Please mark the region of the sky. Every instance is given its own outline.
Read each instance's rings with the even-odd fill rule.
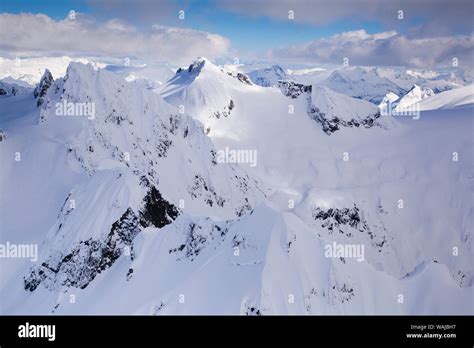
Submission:
[[[182,64],[198,56],[205,56],[211,59],[272,60],[316,64],[340,64],[346,58],[355,65],[400,65],[418,67],[447,66],[455,58],[462,64],[472,64],[474,43],[473,31],[474,13],[474,2],[467,0],[273,0],[134,0],[68,0],[64,1],[46,0],[1,0],[0,5],[0,55],[9,57],[18,55],[27,56],[63,55],[76,56],[130,57],[139,60],[157,59]],[[74,16],[68,16],[74,10]]]

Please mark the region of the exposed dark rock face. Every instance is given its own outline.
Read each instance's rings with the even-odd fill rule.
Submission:
[[[176,207],[164,199],[156,188],[153,185],[146,196],[145,195],[143,208],[139,212],[139,221],[141,226],[145,228],[146,227],[153,226],[159,228],[163,227],[175,220],[179,213]]]
[[[153,312],[154,315],[158,315],[165,307],[166,305],[167,304],[162,301],[160,301],[160,304],[155,306]]]
[[[218,111],[214,112],[213,116],[218,119],[220,119],[222,115],[222,117],[226,117],[230,116],[232,110],[234,109],[235,105],[232,99],[231,99],[228,105],[224,107],[223,111]]]
[[[342,285],[338,284],[335,284],[330,287],[327,294],[328,298],[328,302],[332,305],[339,304],[345,304],[343,303],[348,302],[355,296],[354,289],[349,284],[343,283]]]
[[[457,273],[453,273],[452,276],[453,278],[459,286],[460,287],[467,287],[472,286],[472,276],[470,272],[468,270],[467,272],[460,269],[460,270],[457,271]]]
[[[368,226],[365,220],[361,221],[361,218],[359,214],[359,210],[355,204],[353,208],[342,208],[344,209],[331,208],[325,211],[318,207],[314,208],[312,215],[315,220],[319,220],[323,221],[321,227],[327,228],[328,230],[332,232],[336,229],[341,233],[345,233],[340,228],[341,225],[347,225],[355,229],[358,229],[362,231],[368,230]],[[351,234],[348,235],[350,238]]]
[[[334,282],[330,282],[326,287],[322,289],[318,289],[315,287],[311,288],[311,289],[304,299],[305,307],[306,311],[311,314],[313,311],[311,304],[315,298],[319,297],[332,306],[337,306],[348,302],[356,296],[354,289],[350,284],[345,282],[341,284]]]
[[[99,240],[89,239],[81,242],[67,254],[63,254],[59,251],[52,255],[47,259],[37,268],[31,269],[29,274],[24,279],[24,286],[25,290],[34,291],[41,282],[47,288],[52,289],[63,286],[68,286],[77,287],[82,289],[88,286],[91,281],[100,273],[108,268],[121,256],[124,251],[124,247],[131,247],[132,241],[140,231],[138,218],[130,207],[120,219],[113,223],[110,231],[104,240]]]
[[[237,79],[243,83],[250,85],[252,85],[252,84],[249,77],[246,75],[241,73],[237,73],[237,76],[236,74]]]
[[[228,75],[239,80],[241,82],[248,85],[252,85],[252,83],[249,77],[246,75],[242,73],[238,72],[239,73],[227,72]],[[224,70],[220,70],[223,71],[224,73]]]
[[[46,69],[38,85],[35,89],[34,92],[34,96],[37,100],[37,107],[41,106],[44,100],[44,98],[48,90],[54,81],[54,80],[51,73],[48,69]]]
[[[187,228],[184,232],[184,242],[177,247],[169,250],[169,254],[177,254],[178,256],[177,260],[188,260],[193,261],[201,252],[201,251],[213,241],[216,241],[219,245],[225,238],[228,231],[228,222],[206,224],[202,224],[191,222],[187,227]]]
[[[311,93],[312,89],[312,85],[305,85],[297,83],[290,81],[280,81],[279,80],[278,85],[281,91],[284,95],[293,99],[295,99],[304,93]]]
[[[245,315],[250,316],[260,316],[262,315],[261,311],[257,308],[252,306],[248,306],[245,312]]]
[[[106,117],[104,122],[107,123],[111,123],[115,124],[119,126],[125,122],[126,121],[129,123],[127,124],[132,124],[132,122],[126,118],[126,116],[119,114],[117,114],[117,112],[114,108],[111,113]]]
[[[143,228],[151,226],[161,228],[172,222],[179,214],[177,209],[163,198],[157,189],[146,182],[150,188],[143,200],[143,205],[137,214],[129,207],[120,218],[112,224],[110,232],[102,239],[89,239],[78,243],[73,249],[66,253],[60,250],[53,252],[39,267],[30,269],[30,273],[24,277],[24,290],[34,291],[41,282],[47,289],[55,289],[62,286],[70,286],[83,289],[88,286],[98,274],[112,266],[115,261],[124,253],[129,254],[133,260],[133,240]],[[130,269],[127,275],[127,280],[132,274],[134,269]]]
[[[322,128],[325,133],[329,135],[342,128],[343,127],[360,127],[369,128],[373,127],[376,123],[378,118],[380,118],[380,112],[375,113],[374,115],[370,115],[365,118],[360,120],[352,119],[348,121],[343,120],[336,117],[331,118],[333,119],[328,119],[325,114],[320,111],[317,107],[311,105],[308,110],[308,114],[310,118],[320,123]]]
[[[329,208],[328,210],[324,210],[318,207],[314,207],[312,211],[312,216],[315,221],[321,221],[321,228],[324,228],[330,236],[335,232],[342,234],[349,238],[354,237],[353,232],[357,231],[368,235],[372,246],[381,252],[382,248],[388,243],[385,234],[385,229],[382,224],[379,226],[374,225],[376,232],[369,227],[367,220],[363,219],[359,208],[354,204],[353,208],[344,208],[340,209],[336,208]]]
[[[321,124],[322,129],[326,134],[330,135],[344,127],[359,127],[370,128],[379,124],[377,122],[381,115],[379,111],[362,119],[350,119],[349,121],[343,120],[337,117],[330,118],[317,107],[312,104],[311,91],[312,93],[312,86],[300,84],[290,81],[279,81],[278,84],[282,93],[286,96],[295,99],[305,93],[308,101],[307,113],[310,118]]]
[[[5,96],[10,96],[23,95],[29,93],[30,89],[26,87],[20,86],[14,83],[9,83],[1,82],[0,80],[0,97]]]
[[[15,96],[17,93],[17,89],[13,86],[8,86],[4,84],[3,84],[1,85],[0,86],[0,96],[4,96],[11,95]]]
[[[249,202],[248,198],[245,198],[244,201],[243,205],[238,207],[236,210],[236,216],[240,217],[246,214],[247,212],[252,211],[252,207]]]
[[[193,179],[193,183],[192,186],[188,186],[188,191],[193,199],[199,197],[204,197],[204,201],[211,207],[215,204],[221,207],[223,207],[225,203],[225,199],[218,195],[214,189],[214,188],[210,186],[204,178],[200,174],[196,174]]]
[[[191,64],[190,64],[188,68],[186,69],[179,68],[177,71],[177,73],[182,73],[183,71],[187,71],[188,73],[199,74],[205,64],[205,60],[203,59],[198,59]]]
[[[342,287],[339,288],[339,291],[341,295],[342,303],[343,303],[350,300],[353,296],[354,298],[354,289],[346,284],[345,282]]]

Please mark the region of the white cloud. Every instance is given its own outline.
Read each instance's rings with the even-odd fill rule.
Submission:
[[[178,64],[187,64],[198,56],[205,56],[211,59],[224,55],[230,49],[230,41],[225,37],[215,34],[196,30],[155,25],[147,32],[140,31],[136,28],[118,20],[112,20],[105,22],[99,22],[88,16],[78,13],[74,19],[54,20],[43,14],[0,14],[0,55],[39,56],[57,55],[80,56],[133,57],[144,59],[149,58],[168,61]]]
[[[402,35],[393,31],[369,34],[364,29],[335,35],[329,38],[325,38],[268,51],[268,58],[310,62],[315,63],[342,64],[344,59],[348,57],[350,65],[406,66],[421,67],[430,67],[442,65],[448,66],[452,63],[453,58],[457,58],[460,67],[465,66],[472,68],[474,53],[474,35],[447,36],[441,37],[419,38]]]

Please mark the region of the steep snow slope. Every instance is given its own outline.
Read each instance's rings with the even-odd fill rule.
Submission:
[[[324,87],[308,86],[290,81],[282,81],[278,83],[281,93],[276,89],[271,89],[249,84],[244,80],[228,74],[207,60],[200,58],[186,69],[182,69],[159,90],[160,94],[169,102],[185,110],[202,122],[208,130],[211,137],[220,137],[224,132],[227,136],[232,132],[235,139],[241,139],[248,136],[242,132],[252,132],[251,128],[256,125],[265,124],[265,119],[281,127],[281,122],[274,122],[270,119],[284,120],[290,115],[296,113],[295,109],[303,110],[303,114],[315,120],[326,131],[327,123],[333,121],[337,123],[341,120],[346,121],[356,120],[355,124],[341,124],[341,127],[359,127],[361,119],[369,117],[378,118],[378,109],[369,103],[351,98]],[[317,117],[319,108],[324,115]],[[388,119],[381,123],[392,124]],[[338,125],[329,132],[340,129]]]
[[[324,86],[317,86],[312,88],[311,96],[313,105],[318,105],[321,111],[331,118],[335,117],[339,117],[343,119],[349,120],[350,117],[362,118],[377,112],[377,108],[372,104],[363,100],[358,100],[336,92]]]
[[[259,87],[252,85],[246,76],[242,74],[233,76],[230,72],[225,72],[204,58],[199,58],[186,69],[179,69],[174,77],[165,84],[158,91],[167,101],[179,107],[200,120],[207,128],[211,127],[221,119],[232,117],[236,103],[232,98],[233,91],[238,90],[255,90]]]
[[[141,88],[149,89],[153,90],[157,88],[163,84],[159,81],[156,81],[142,78],[137,76],[133,74],[130,74],[124,79],[128,82],[132,82],[136,84]]]
[[[402,111],[419,102],[423,100],[434,96],[435,94],[431,89],[427,88],[422,88],[418,85],[414,85],[407,93],[398,100],[395,110],[397,112]]]
[[[30,242],[30,234],[39,242],[48,234],[40,248],[39,263],[32,264],[27,260],[11,260],[15,267],[0,283],[1,313],[110,313],[163,314],[216,313],[253,314],[420,313],[445,314],[473,313],[472,260],[472,215],[469,178],[472,171],[472,111],[465,108],[424,112],[419,120],[381,116],[376,106],[321,87],[288,82],[272,89],[248,84],[242,76],[231,76],[202,58],[164,84],[162,95],[179,109],[169,105],[157,96],[106,71],[95,71],[89,66],[71,65],[65,78],[56,81],[49,87],[38,112],[34,96],[0,98],[0,105],[8,111],[0,122],[7,135],[0,148],[5,170],[0,182],[5,199],[1,199],[2,240],[16,240],[13,230]],[[56,117],[56,103],[65,99],[76,102],[95,101],[95,117]],[[257,165],[220,163],[216,158],[223,149],[257,151]],[[363,261],[347,256],[327,255],[327,246],[334,244],[364,246]],[[28,215],[37,230],[32,233],[27,222],[15,218],[20,210],[32,211],[45,200],[44,216]],[[182,104],[185,112],[204,122],[204,127],[179,111]],[[24,154],[21,163],[11,160],[17,150]],[[234,103],[230,114],[222,111],[230,99]],[[206,138],[203,131],[211,120],[213,125]],[[266,198],[258,187],[265,187]]]
[[[311,118],[318,120],[322,125],[325,132],[330,133],[336,131],[342,127],[357,127],[361,126],[368,128],[375,126],[387,127],[388,125],[393,126],[389,119],[385,119],[380,123],[380,112],[375,105],[364,100],[355,99],[336,92],[326,87],[318,86],[313,86],[311,93],[311,108],[309,112]]]
[[[452,286],[444,265],[433,263],[419,266],[416,273],[404,280],[399,281],[383,272],[377,272],[368,264],[349,259],[343,261],[324,257],[324,243],[299,219],[291,213],[279,213],[267,206],[259,206],[254,213],[232,223],[217,224],[207,219],[194,220],[181,216],[175,222],[161,229],[147,228],[134,239],[133,248],[135,257],[122,257],[106,272],[100,275],[86,288],[81,290],[73,287],[62,287],[54,298],[49,291],[41,287],[30,296],[19,297],[12,304],[16,312],[42,313],[46,311],[61,314],[81,313],[150,314],[233,314],[254,315],[286,313],[301,314],[384,313],[418,313],[429,307],[433,313],[469,313],[470,290]],[[195,250],[189,240],[190,235],[205,241]],[[403,305],[396,302],[399,294],[405,294]],[[237,246],[240,254],[234,254]]]
[[[287,80],[290,78],[281,66],[275,65],[271,66],[271,67],[254,70],[248,73],[248,75],[253,82],[258,85],[264,87],[276,86],[278,83],[278,81]]]
[[[439,246],[429,245],[420,241],[414,241],[412,249],[404,247],[403,242],[428,232],[422,226],[428,221],[438,221],[434,211],[440,209],[449,222],[469,220],[468,197],[460,191],[458,197],[464,209],[458,210],[449,204],[438,203],[455,188],[450,183],[458,181],[458,174],[451,172],[449,159],[435,169],[437,174],[432,173],[431,165],[438,162],[436,155],[446,151],[430,143],[430,155],[421,162],[418,158],[421,154],[409,148],[425,149],[427,145],[420,146],[416,133],[423,131],[414,120],[404,121],[401,127],[391,117],[378,115],[377,108],[369,103],[352,99],[323,87],[309,86],[288,82],[279,85],[286,100],[272,89],[224,86],[235,105],[232,115],[215,123],[210,133],[218,149],[227,148],[255,149],[258,154],[258,167],[248,169],[263,181],[274,187],[273,199],[278,200],[284,207],[291,199],[305,206],[305,222],[309,224],[317,216],[324,220],[331,219],[332,215],[355,214],[354,203],[357,208],[357,219],[362,220],[361,214],[368,217],[366,233],[369,239],[363,243],[370,244],[376,256],[372,264],[398,278],[410,273],[422,262],[431,262],[439,253]],[[443,262],[448,263],[453,277],[458,284],[471,284],[472,272],[468,259],[469,251],[462,260],[445,258]],[[440,206],[398,216],[397,201],[403,197],[413,202],[414,206],[424,206],[420,199],[430,194]],[[453,144],[453,148],[463,148],[471,141],[465,129],[459,138],[452,138],[454,124],[438,137],[445,137],[447,143]],[[307,198],[315,188],[324,188],[324,198],[315,204]],[[456,245],[465,237],[466,230],[461,224],[451,237]],[[443,240],[446,229],[453,229],[439,224],[429,230]],[[177,104],[186,102],[186,92],[179,90],[184,99],[168,99]],[[343,205],[333,207],[334,197],[341,197]],[[330,122],[337,117],[338,128],[333,130]],[[435,126],[424,133],[430,139],[430,132],[439,131]],[[470,122],[470,118],[460,117],[458,122]],[[197,84],[189,88],[194,92],[201,87]],[[385,214],[388,205],[392,207],[389,217]],[[464,162],[464,171],[472,164]],[[322,119],[310,116],[325,114]],[[465,251],[469,250],[468,244],[464,244]],[[349,232],[349,237],[359,233]],[[440,181],[432,188],[432,183]]]
[[[72,64],[65,79],[58,80],[50,89],[40,113],[40,122],[52,122],[56,119],[54,105],[66,98],[70,101],[95,101],[95,116],[82,121],[91,124],[81,131],[70,150],[71,154],[87,172],[92,173],[103,168],[115,167],[132,169],[136,174],[144,175],[158,187],[163,186],[162,191],[176,202],[180,199],[186,199],[189,203],[188,210],[197,214],[204,214],[208,208],[213,208],[207,212],[208,217],[220,210],[212,205],[222,207],[222,216],[232,216],[243,207],[236,202],[246,202],[245,187],[236,188],[236,186],[247,186],[248,180],[238,167],[215,165],[215,153],[212,144],[203,133],[202,125],[193,121],[189,116],[182,115],[153,92],[145,91],[123,81],[120,77],[106,71],[95,71],[90,65]],[[193,202],[197,202],[195,208],[202,207],[193,212]],[[175,182],[176,177],[182,178],[182,182]],[[167,116],[158,118],[156,114]],[[186,193],[184,185],[189,185]],[[110,159],[116,160],[114,165]]]
[[[472,106],[474,103],[474,85],[471,84],[467,86],[461,87],[451,90],[440,93],[428,99],[420,101],[419,104],[421,110],[430,110],[445,109],[449,109],[462,106]]]
[[[44,287],[53,292],[64,286],[86,287],[102,272],[107,270],[124,252],[124,248],[130,247],[134,237],[146,227],[153,226],[160,228],[170,223],[186,210],[186,214],[199,215],[219,219],[235,218],[249,212],[263,194],[252,179],[238,167],[231,164],[217,164],[215,157],[216,153],[201,125],[185,115],[178,115],[178,111],[152,92],[139,89],[125,82],[121,77],[106,71],[95,71],[91,65],[71,64],[65,77],[56,81],[48,87],[39,111],[35,110],[36,100],[30,95],[20,104],[10,97],[4,100],[6,115],[2,115],[0,128],[7,136],[2,141],[2,156],[6,163],[1,179],[2,195],[1,207],[2,215],[1,242],[33,240],[38,243],[46,236],[40,248],[40,263],[22,271],[10,273],[16,288],[22,272],[24,290],[33,292],[39,287]],[[35,226],[35,231],[31,231],[31,219],[18,223],[18,213],[29,206],[21,202],[28,198],[35,205],[47,208],[47,212]],[[66,115],[57,108],[63,103],[93,103],[93,113],[84,115]],[[34,189],[43,182],[48,182],[48,191]],[[43,160],[51,165],[38,162],[31,155],[37,152],[39,161]],[[22,155],[21,161],[12,160],[18,152]],[[27,118],[22,110],[23,104],[27,107]],[[31,207],[33,218],[37,218],[35,209]],[[22,177],[28,184],[20,183]],[[0,285],[8,286],[9,280]]]

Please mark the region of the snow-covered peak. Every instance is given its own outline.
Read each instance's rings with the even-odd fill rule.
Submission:
[[[404,96],[400,98],[394,111],[401,111],[413,105],[422,100],[426,99],[435,95],[435,93],[431,89],[427,87],[423,88],[415,84]]]
[[[397,94],[390,92],[385,95],[380,104],[378,105],[379,109],[383,110],[387,108],[389,104],[395,103],[398,99],[399,101],[399,97]]]
[[[43,102],[43,99],[51,85],[54,81],[53,77],[51,73],[48,69],[46,69],[39,83],[35,89],[34,92],[34,96],[37,100],[37,104],[38,108]]]
[[[229,117],[233,114],[234,108],[239,107],[235,102],[233,95],[237,91],[259,88],[261,88],[253,85],[245,74],[228,72],[212,63],[204,58],[199,58],[186,69],[181,68],[176,72],[175,76],[165,83],[159,90],[160,95],[167,101],[183,110],[199,120],[207,127],[212,127],[215,121]]]
[[[376,126],[383,128],[391,128],[393,121],[386,119],[384,120],[380,119],[381,114],[376,105],[361,99],[357,99],[335,91],[327,87],[318,85],[305,85],[289,81],[280,81],[279,86],[283,95],[293,99],[301,99],[301,95],[305,97],[307,105],[307,113],[309,117],[319,123],[325,133],[329,135],[341,129],[354,127],[369,128]]]
[[[437,94],[430,98],[424,99],[419,102],[420,110],[424,111],[427,110],[450,109],[461,107],[474,107],[474,84],[469,85],[442,92]]]
[[[375,126],[382,128],[391,128],[394,124],[393,120],[386,118],[382,119],[381,114],[377,106],[367,101],[350,97],[332,90],[324,86],[312,86],[311,97],[311,104],[308,111],[309,117],[320,123],[324,133],[331,134],[343,128],[371,128]]]
[[[208,71],[212,71],[216,72],[220,69],[206,58],[202,57],[198,57],[197,59],[186,68],[180,68],[177,70],[177,74],[186,75],[196,76],[203,72],[203,70]]]
[[[288,75],[282,67],[278,65],[273,65],[273,66],[260,69],[254,70],[247,74],[254,83],[263,87],[268,87],[277,85],[279,81],[286,80],[288,79]]]
[[[426,98],[434,95],[434,92],[429,88],[423,88],[415,84],[408,92],[405,96],[409,96],[408,95],[419,98],[424,99]]]
[[[128,169],[136,175],[145,177],[175,204],[181,199],[187,199],[187,210],[217,216],[231,217],[249,210],[251,199],[232,182],[248,180],[243,171],[230,165],[217,166],[213,144],[205,134],[201,124],[164,101],[160,96],[149,90],[138,88],[132,83],[126,82],[121,76],[102,69],[96,70],[90,65],[71,63],[64,78],[58,80],[49,88],[40,111],[40,120],[50,127],[63,127],[65,123],[75,127],[77,136],[70,140],[70,161],[92,175],[96,172],[113,168]],[[176,176],[181,178],[180,182],[175,181]],[[251,188],[250,182],[245,185]]]
[[[376,69],[370,69],[358,67],[356,68],[346,68],[333,71],[329,77],[321,82],[320,84],[328,87],[336,91],[359,99],[363,99],[378,105],[387,93],[392,92],[400,95],[406,92],[396,84],[388,79],[377,74]]]
[[[40,239],[47,235],[36,264],[14,260],[19,269],[1,283],[2,314],[78,314],[86,307],[91,313],[186,314],[306,314],[469,313],[472,296],[471,240],[465,222],[470,220],[469,161],[458,161],[454,169],[445,149],[465,149],[472,139],[470,110],[450,110],[445,117],[426,117],[426,122],[411,122],[401,131],[377,129],[387,124],[375,105],[310,83],[286,82],[281,90],[245,84],[203,59],[180,72],[164,86],[169,105],[158,95],[125,80],[123,76],[84,65],[70,64],[65,78],[57,78],[47,91],[39,112],[31,96],[0,99],[0,108],[7,117],[0,117],[1,152],[7,154],[22,153],[22,162],[4,161],[1,182],[6,199],[0,200],[5,238]],[[326,248],[334,244],[363,247],[360,260],[346,255],[326,254]],[[93,106],[94,113],[73,116],[56,108],[64,103]],[[217,122],[209,136],[205,136],[202,125],[187,115]],[[224,150],[245,155],[225,164],[218,159]],[[260,202],[258,187],[247,171],[269,186]],[[252,154],[258,155],[258,166],[246,169]],[[70,304],[66,293],[76,293],[78,303]],[[396,298],[402,292],[406,300],[401,307]],[[40,111],[45,123],[32,122]],[[28,219],[18,219],[18,212],[29,212]],[[452,246],[459,248],[459,256],[451,257]],[[176,301],[181,294],[186,294],[186,304]],[[295,302],[288,304],[287,294],[294,294]],[[110,295],[97,300],[97,296],[105,292]],[[214,294],[226,294],[217,302]]]
[[[327,116],[325,117],[334,118],[338,118],[342,120],[361,119],[367,117],[367,116],[376,114],[378,110],[376,106],[364,100],[356,99],[337,92],[325,86],[313,86],[311,96],[313,105],[319,107],[317,108]]]

